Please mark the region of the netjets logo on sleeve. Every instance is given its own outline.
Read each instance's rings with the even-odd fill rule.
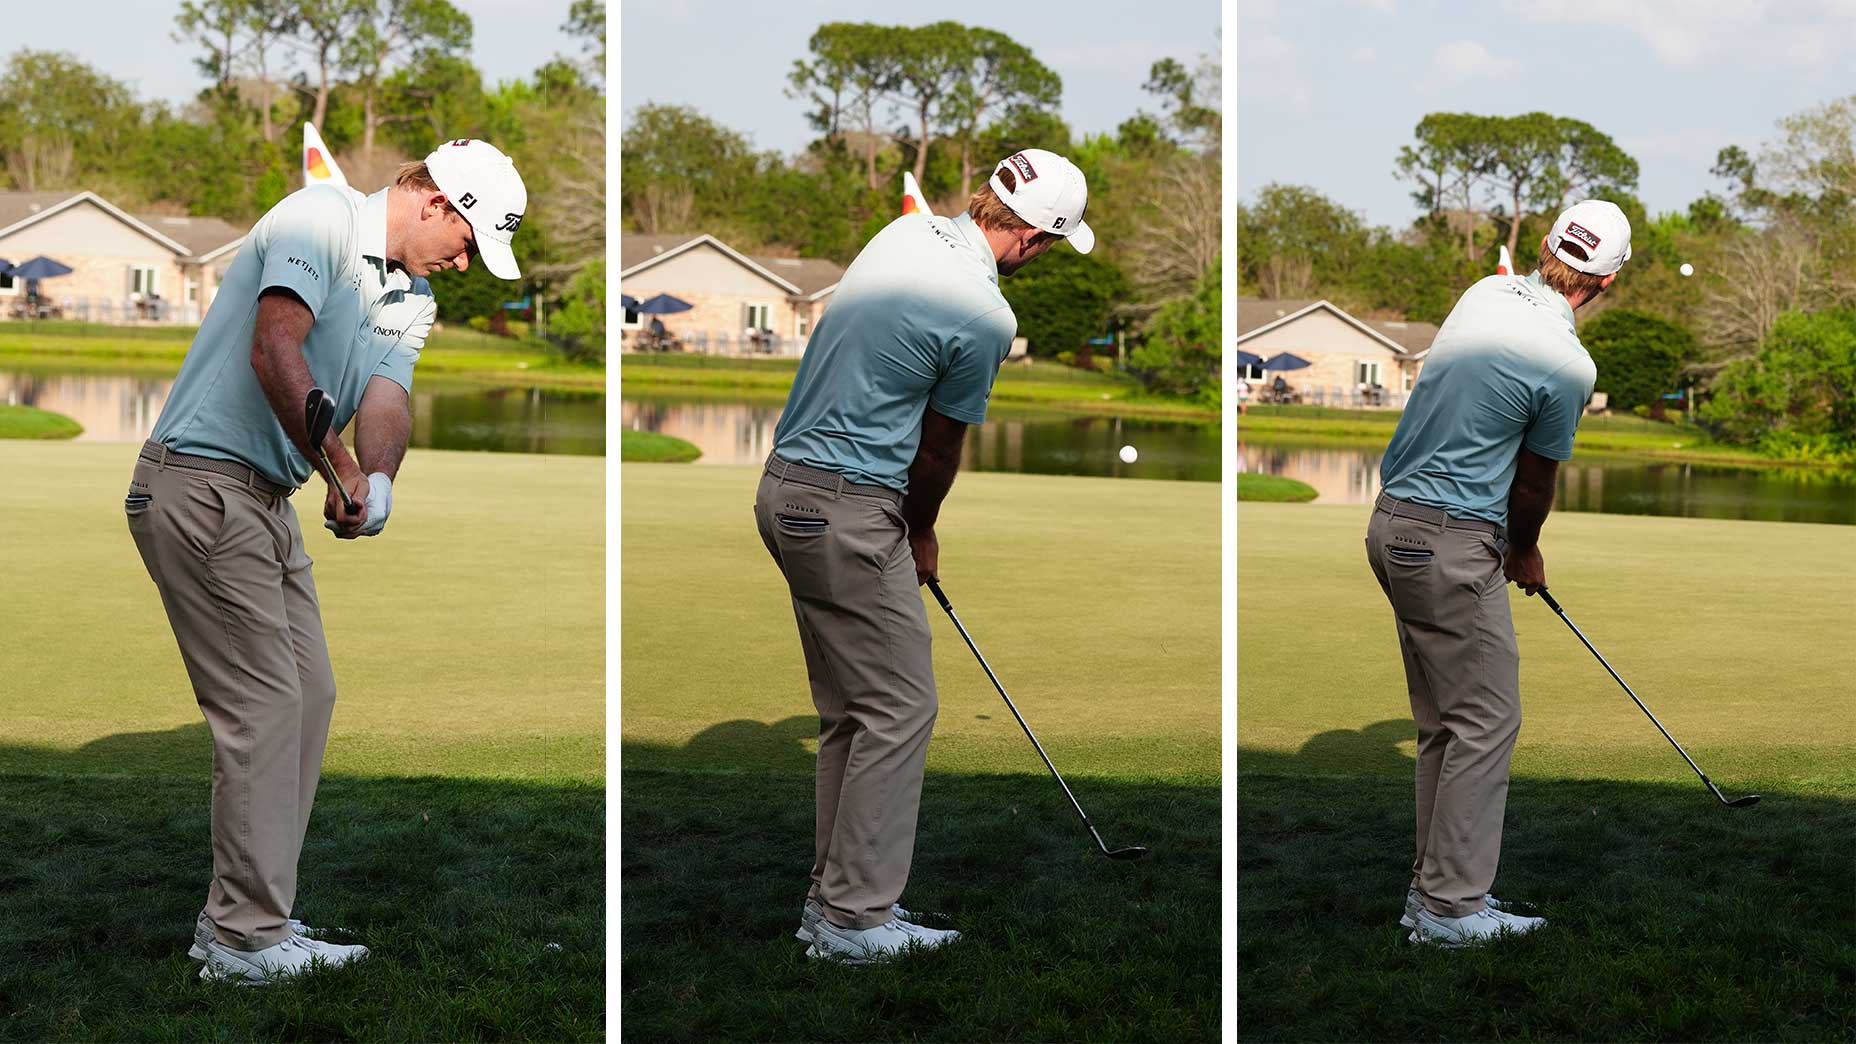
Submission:
[[[1569,222],[1566,232],[1567,236],[1574,238],[1585,244],[1588,249],[1595,251],[1598,247],[1601,241],[1599,236],[1575,222]]]
[[[307,273],[314,279],[319,281],[321,277],[319,272],[312,264],[301,258],[294,256],[287,256],[286,263],[298,267]]]

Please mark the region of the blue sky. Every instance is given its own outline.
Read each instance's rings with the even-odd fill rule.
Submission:
[[[871,21],[895,25],[918,25],[945,19],[993,29],[1016,38],[1063,79],[1062,115],[1075,135],[1110,131],[1138,110],[1159,111],[1154,97],[1141,90],[1152,62],[1169,56],[1193,66],[1200,55],[1220,52],[1221,0],[1168,0],[1140,3],[1095,0],[1011,2],[950,0],[919,4],[873,4],[865,0],[795,0],[773,5],[741,0],[632,0],[619,11],[619,100],[626,117],[643,102],[691,106],[724,126],[746,136],[755,149],[795,154],[816,136],[805,120],[806,105],[783,94],[793,61],[808,57],[806,42],[819,25],[835,21]]]
[[[1392,173],[1397,153],[1423,115],[1440,110],[1509,115],[1538,110],[1587,121],[1619,143],[1642,166],[1638,193],[1652,213],[1679,209],[1721,183],[1707,172],[1719,148],[1734,143],[1752,150],[1777,136],[1775,120],[1856,91],[1856,0],[1356,0],[1239,0],[1237,19],[1237,171],[1240,199],[1252,201],[1257,187],[1272,181],[1311,186],[1380,225],[1403,227],[1417,215],[1406,184]]]
[[[21,48],[67,51],[132,88],[140,100],[185,103],[207,83],[192,63],[197,49],[170,39],[181,4],[178,0],[83,0],[83,18],[71,18],[68,8],[46,3],[19,4],[0,21],[0,60]],[[580,59],[579,43],[560,31],[571,0],[452,0],[452,4],[471,18],[473,31],[472,59],[491,87],[497,82],[525,78],[556,54]]]

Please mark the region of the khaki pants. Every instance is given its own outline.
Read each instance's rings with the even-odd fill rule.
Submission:
[[[1463,917],[1482,908],[1498,867],[1511,753],[1521,722],[1517,649],[1502,562],[1505,545],[1500,528],[1491,523],[1450,518],[1444,512],[1380,495],[1365,538],[1368,561],[1394,610],[1413,716],[1418,730],[1416,769],[1416,850],[1411,881],[1434,914]]]
[[[205,907],[220,942],[243,951],[261,949],[285,939],[296,891],[297,865],[319,776],[336,691],[308,558],[290,501],[263,483],[189,468],[151,447],[138,459],[125,505],[130,533],[158,590],[213,742],[212,797],[213,877]]]
[[[760,535],[788,582],[820,728],[816,773],[815,859],[810,892],[834,924],[862,930],[888,921],[909,877],[926,753],[938,706],[932,671],[931,637],[896,492],[846,482],[834,475],[770,458],[757,492],[755,513]]]

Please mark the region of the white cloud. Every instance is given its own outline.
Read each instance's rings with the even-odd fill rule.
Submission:
[[[1433,66],[1449,81],[1460,81],[1488,76],[1496,76],[1503,72],[1503,64],[1484,46],[1478,42],[1467,40],[1447,42],[1437,47],[1433,54]]]
[[[1639,38],[1666,68],[1689,69],[1724,60],[1741,69],[1749,67],[1820,68],[1847,63],[1856,51],[1851,42],[1856,33],[1856,0],[1600,0],[1571,4],[1540,4],[1531,0],[1508,0],[1509,13],[1535,23],[1617,30]]]

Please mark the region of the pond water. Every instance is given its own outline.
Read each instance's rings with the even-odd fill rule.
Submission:
[[[962,470],[1204,481],[1221,480],[1221,446],[1219,425],[1185,422],[1019,410],[995,405],[989,409],[986,422],[968,433],[963,450]],[[626,393],[621,404],[621,423],[627,429],[662,433],[689,441],[703,450],[697,464],[754,465],[765,461],[783,404],[780,400],[741,402],[707,397]],[[1133,465],[1120,461],[1118,452],[1123,445],[1134,445],[1139,457]]]
[[[411,444],[415,447],[502,452],[601,455],[605,452],[605,393],[510,387],[444,379],[415,377],[412,396],[413,427]],[[70,416],[84,427],[80,440],[140,443],[151,432],[172,387],[172,377],[102,372],[76,372],[11,365],[0,370],[0,403],[33,406]]]
[[[1554,510],[1856,525],[1856,472],[1794,468],[1746,468],[1674,462],[1659,462],[1629,457],[1577,455],[1560,467]],[[1286,476],[1311,485],[1319,492],[1318,503],[1369,504],[1377,495],[1381,450],[1246,439],[1239,441],[1239,471]]]

